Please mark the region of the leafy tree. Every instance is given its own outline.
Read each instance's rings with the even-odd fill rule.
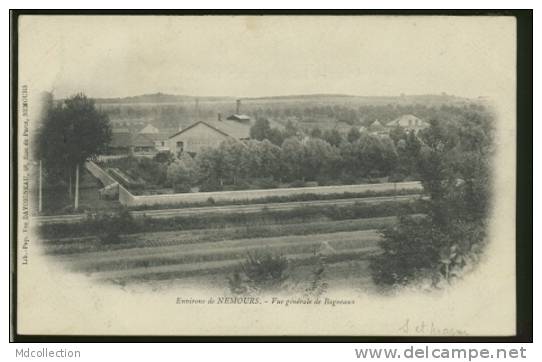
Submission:
[[[286,134],[282,132],[277,128],[271,128],[271,130],[269,131],[267,139],[272,143],[275,145],[279,146],[283,144],[283,143],[286,138]]]
[[[210,191],[221,190],[224,184],[224,180],[227,174],[227,170],[225,166],[224,155],[218,149],[212,148],[206,148],[199,152],[196,156],[197,171],[199,183],[202,185],[202,191]]]
[[[316,127],[315,127],[311,129],[310,133],[309,133],[311,137],[316,138],[322,138],[323,134],[320,128]]]
[[[393,141],[396,147],[401,140],[406,140],[407,136],[407,132],[402,127],[398,126],[397,126],[390,130],[389,135],[390,137]]]
[[[168,151],[163,151],[165,152],[158,152],[153,158],[154,161],[160,163],[168,164],[168,165],[175,161],[175,156],[172,152]]]
[[[388,138],[384,138],[367,134],[363,134],[358,142],[356,142],[357,148],[355,149],[357,161],[355,166],[364,172],[365,175],[383,176],[389,174],[392,169],[396,166],[397,158],[397,153],[392,141]]]
[[[299,130],[297,126],[290,120],[289,119],[286,123],[284,130],[284,138],[295,137],[298,135]]]
[[[62,172],[69,181],[69,192],[71,195],[71,181],[74,170],[78,170],[79,165],[105,151],[111,138],[111,128],[108,116],[96,109],[94,102],[83,94],[77,94],[66,99],[51,109],[47,113],[44,119],[43,124],[37,138],[37,155],[43,162],[45,168]],[[78,185],[76,185],[76,201],[75,208],[77,208]]]
[[[361,135],[361,134],[358,128],[354,127],[352,127],[349,131],[347,135],[347,141],[351,143],[356,141],[360,139]]]
[[[195,184],[196,180],[196,168],[195,161],[186,153],[181,154],[181,158],[176,160],[169,165],[167,169],[167,181],[173,188],[177,192],[190,192],[191,186]]]
[[[256,119],[255,123],[250,129],[250,137],[253,139],[260,140],[269,139],[269,136],[271,129],[270,125],[268,120],[264,118],[260,118]]]
[[[398,162],[395,171],[398,174],[404,177],[411,176],[415,178],[419,178],[417,169],[420,158],[420,154],[422,145],[415,132],[411,131],[406,135],[405,139],[400,139],[397,143],[396,148],[398,156]]]
[[[417,165],[417,171],[421,177],[425,192],[431,197],[427,204],[426,216],[422,218],[403,217],[397,225],[384,231],[381,244],[384,253],[372,259],[371,268],[375,282],[385,285],[404,285],[424,280],[430,280],[435,287],[459,277],[477,262],[486,242],[486,230],[491,188],[489,163],[492,153],[492,136],[491,117],[487,114],[475,112],[463,114],[459,119],[447,121],[430,121],[430,127],[419,134],[422,144]]]
[[[248,162],[247,167],[248,169],[246,173],[255,178],[266,177],[272,177],[276,179],[280,179],[281,173],[281,148],[273,144],[268,140],[263,141],[251,141],[247,143],[248,150],[247,154]]]
[[[304,180],[306,175],[304,174],[305,168],[305,149],[302,143],[295,137],[292,137],[285,140],[281,148],[281,158],[284,169],[287,176],[290,180]]]
[[[332,129],[330,130],[326,130],[324,133],[322,138],[331,145],[337,147],[343,142],[343,138],[337,129]]]
[[[324,140],[311,138],[306,143],[304,146],[305,150],[304,169],[304,176],[309,179],[313,180],[320,176],[324,176],[330,173],[337,161],[339,157],[337,148],[332,146]]]
[[[247,176],[249,158],[247,145],[231,138],[221,143],[218,150],[222,155],[222,159],[225,178],[234,185],[236,185],[239,179]]]

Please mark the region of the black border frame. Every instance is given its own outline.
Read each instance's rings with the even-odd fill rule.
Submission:
[[[533,22],[532,9],[524,10],[505,10],[501,9],[483,10],[326,10],[141,10],[100,9],[96,10],[54,9],[10,9],[10,16],[10,251],[9,256],[10,274],[9,278],[10,288],[10,342],[51,343],[158,342],[351,342],[420,343],[469,342],[479,343],[496,342],[533,343],[533,202],[532,198],[533,176],[532,172],[533,76]],[[510,336],[429,337],[415,336],[163,336],[47,335],[22,335],[17,332],[17,196],[17,183],[18,177],[17,162],[18,152],[17,148],[18,82],[18,20],[20,15],[140,15],[157,16],[208,15],[325,15],[333,16],[398,15],[508,16],[516,17],[517,24],[517,93],[517,150],[516,221],[516,335]]]

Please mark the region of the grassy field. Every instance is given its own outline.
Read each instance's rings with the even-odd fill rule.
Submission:
[[[76,254],[85,255],[85,253],[100,252],[141,248],[149,248],[193,244],[199,244],[205,242],[217,242],[227,239],[243,239],[276,237],[292,235],[310,235],[326,233],[378,229],[391,225],[396,221],[396,217],[392,217],[331,221],[324,220],[305,223],[254,223],[250,225],[238,226],[232,226],[210,229],[203,229],[142,233],[132,234],[121,236],[116,243],[103,243],[96,237],[68,238],[44,240],[47,254],[62,255]]]
[[[194,283],[214,285],[228,290],[228,279],[249,254],[269,253],[275,255],[283,255],[289,260],[289,281],[297,285],[303,285],[314,270],[316,259],[325,261],[325,281],[333,286],[348,285],[371,287],[370,276],[367,267],[367,258],[380,252],[378,245],[381,229],[392,225],[397,221],[398,209],[404,213],[415,214],[417,209],[410,203],[393,202],[383,205],[352,205],[338,208],[334,207],[301,208],[282,212],[264,212],[254,215],[228,215],[183,217],[169,220],[138,220],[140,226],[132,228],[113,239],[104,239],[92,228],[86,228],[87,233],[77,233],[75,228],[62,237],[47,237],[41,241],[46,254],[72,271],[84,274],[98,281],[124,285],[138,283],[161,285]]]

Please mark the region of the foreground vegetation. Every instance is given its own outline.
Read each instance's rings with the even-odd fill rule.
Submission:
[[[411,165],[421,147],[417,137],[413,134],[402,133],[396,137],[397,146],[392,138],[373,135],[366,133],[359,133],[354,137],[345,138],[341,136],[332,143],[317,137],[308,137],[294,131],[292,136],[286,138],[280,146],[274,144],[267,139],[253,139],[244,143],[233,140],[224,141],[218,148],[211,148],[204,150],[193,157],[185,152],[178,158],[169,153],[159,153],[153,159],[131,156],[102,162],[103,167],[113,169],[112,174],[119,182],[132,191],[169,189],[164,192],[216,191],[229,190],[264,189],[283,187],[303,187],[309,183],[314,186],[372,183],[387,181],[401,181],[407,179],[416,179],[417,175],[412,172]],[[119,177],[119,171],[128,177]]]
[[[104,240],[115,243],[119,235],[126,234],[160,231],[207,229],[208,228],[224,228],[230,226],[252,225],[260,223],[301,222],[306,222],[312,220],[343,220],[392,216],[424,213],[426,201],[420,200],[412,201],[393,201],[376,204],[366,204],[362,202],[344,206],[302,206],[294,209],[277,211],[265,210],[259,213],[251,214],[238,213],[182,216],[163,219],[152,219],[147,217],[133,218],[127,210],[112,214],[100,214],[92,216],[88,216],[86,220],[77,223],[59,224],[43,224],[39,230],[42,239],[52,239],[98,235]]]
[[[125,249],[194,244],[227,240],[254,239],[287,236],[316,235],[320,234],[380,229],[395,224],[398,219],[394,216],[360,219],[334,220],[316,218],[310,221],[302,222],[289,220],[274,222],[272,220],[255,222],[250,224],[219,227],[207,229],[195,229],[171,231],[164,231],[118,235],[116,240],[105,240],[97,236],[87,236],[74,238],[49,239],[44,241],[47,254],[61,255]]]
[[[230,289],[228,279],[236,273],[249,254],[258,265],[262,260],[275,259],[275,255],[282,255],[287,261],[284,281],[277,283],[265,276],[267,262],[261,271],[255,264],[242,269],[238,287],[251,286],[247,292],[254,293],[268,290],[273,286],[293,292],[311,293],[324,292],[315,284],[318,279],[325,285],[331,276],[343,281],[352,278],[368,280],[369,275],[367,269],[367,258],[379,251],[377,244],[380,235],[373,229],[396,222],[395,217],[333,221],[319,214],[308,221],[286,219],[275,222],[271,219],[263,219],[242,225],[228,224],[209,225],[208,228],[120,235],[114,239],[93,236],[43,240],[44,251],[70,270],[82,273],[94,279],[121,284],[151,281],[156,286],[159,281],[172,283],[178,278],[183,278],[183,285],[196,277],[198,285],[214,283],[219,287]],[[325,271],[316,279],[316,260],[325,260]],[[355,264],[361,267],[351,270]],[[257,276],[263,271],[262,277]]]
[[[380,243],[383,253],[373,258],[371,265],[373,277],[378,285],[395,287],[423,283],[428,283],[433,286],[444,286],[460,278],[467,272],[475,267],[482,256],[487,242],[487,226],[491,201],[491,160],[493,156],[493,119],[489,114],[471,113],[465,117],[452,121],[433,121],[428,129],[421,134],[425,146],[421,150],[416,166],[421,177],[425,192],[430,196],[427,206],[427,217],[420,219],[401,217],[399,223],[384,230],[384,237]]]

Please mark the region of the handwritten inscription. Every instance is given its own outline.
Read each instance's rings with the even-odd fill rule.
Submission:
[[[412,335],[435,336],[464,336],[468,335],[466,331],[459,329],[448,327],[443,327],[432,321],[425,321],[413,322],[409,319],[405,319],[407,320],[400,326],[398,330],[402,333],[406,335]]]

